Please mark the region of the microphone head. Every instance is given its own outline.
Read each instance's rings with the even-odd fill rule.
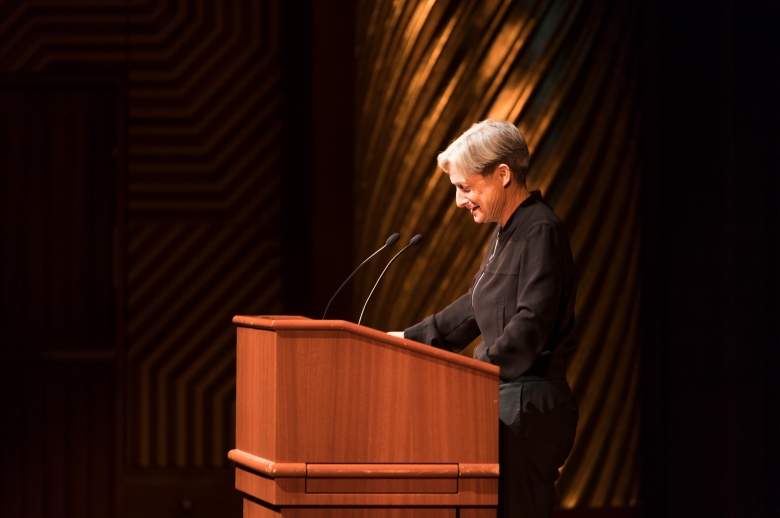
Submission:
[[[399,240],[400,239],[400,235],[399,233],[395,233],[389,237],[386,241],[386,246],[392,246],[396,244]]]
[[[417,245],[421,241],[423,237],[421,234],[417,234],[410,240],[409,244],[413,246]]]

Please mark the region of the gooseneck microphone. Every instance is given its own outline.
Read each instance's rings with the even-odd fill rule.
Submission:
[[[386,248],[395,245],[399,241],[400,237],[399,233],[394,233],[387,239],[385,244],[379,249],[361,263],[352,273],[342,284],[334,294],[327,305],[324,313],[322,319],[324,320],[327,314],[329,308],[332,302],[336,296],[342,289],[353,277],[361,267],[365,264],[372,258],[380,252]]]
[[[385,273],[393,262],[408,248],[417,245],[421,241],[423,236],[421,234],[417,234],[412,238],[407,246],[406,246],[393,257],[382,272],[379,277],[369,295],[364,305],[362,310],[358,321],[358,325],[361,323],[364,312],[370,299],[378,285]]]

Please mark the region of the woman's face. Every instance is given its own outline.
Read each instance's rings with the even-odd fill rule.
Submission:
[[[502,163],[490,177],[486,177],[479,174],[473,174],[465,175],[454,167],[450,167],[450,180],[455,187],[455,204],[460,208],[464,208],[468,210],[476,223],[500,223],[506,203],[505,176],[509,174],[509,169]]]
[[[465,175],[452,166],[449,172],[450,181],[456,188],[456,203],[457,207],[469,210],[476,223],[489,223],[500,222],[506,200],[504,175],[500,167],[489,177],[485,177],[479,174]]]

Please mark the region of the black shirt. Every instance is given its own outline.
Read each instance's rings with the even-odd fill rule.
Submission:
[[[503,229],[498,225],[492,237],[486,254],[468,292],[440,312],[430,316],[404,332],[404,337],[454,352],[460,351],[481,334],[483,339],[474,351],[474,358],[500,366],[500,378],[505,382],[529,374],[541,356],[565,356],[574,350],[574,323],[575,283],[574,264],[567,234],[562,223],[537,190],[516,209]]]

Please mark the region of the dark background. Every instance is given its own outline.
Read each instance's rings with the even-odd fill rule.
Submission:
[[[199,386],[186,366],[230,354],[232,332],[226,324],[234,313],[285,313],[319,317],[333,291],[359,260],[353,253],[354,3],[311,0],[292,3],[228,3],[224,11],[205,3],[138,2],[45,10],[24,1],[0,3],[0,161],[2,292],[0,296],[0,514],[4,516],[237,516],[239,501],[225,457],[233,430],[206,430],[203,437],[189,435],[199,422],[231,414],[230,362]],[[778,5],[768,2],[646,0],[640,17],[643,181],[643,336],[641,477],[641,513],[646,516],[776,516],[780,491],[780,332],[778,128]],[[348,290],[338,300],[333,317],[349,316],[355,304]],[[156,357],[150,344],[193,344]],[[145,407],[144,389],[160,395]],[[176,414],[179,394],[190,410]],[[214,32],[220,39],[197,45]],[[261,42],[250,38],[259,26]]]
[[[645,334],[643,480],[644,501],[649,516],[771,516],[777,514],[779,502],[780,395],[778,354],[780,313],[778,272],[780,239],[780,181],[778,163],[778,33],[769,21],[778,17],[778,5],[767,2],[658,2],[649,4],[647,35],[650,50],[643,76],[649,93],[647,155],[649,163],[644,216],[646,228],[644,330]]]

